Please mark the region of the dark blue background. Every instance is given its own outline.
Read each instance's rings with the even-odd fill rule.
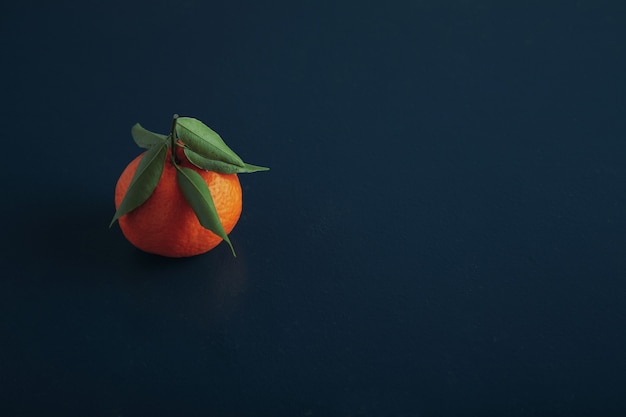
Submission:
[[[48,2],[3,3],[0,20],[2,52],[2,233],[0,295],[0,404],[4,415],[180,416],[614,416],[626,414],[626,8],[621,1],[504,1],[322,2],[186,2]],[[231,238],[239,256],[233,260],[226,244],[196,258],[173,260],[140,253],[124,239],[117,225],[110,229],[115,181],[127,163],[139,153],[129,134],[134,122],[166,134],[172,113],[199,118],[217,131],[248,162],[272,167],[270,172],[242,175],[244,213]]]

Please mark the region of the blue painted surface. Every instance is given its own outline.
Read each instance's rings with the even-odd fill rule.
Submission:
[[[387,3],[383,5],[233,2],[219,5],[193,1],[140,7],[119,2],[96,6],[71,1],[50,5],[4,5],[0,23],[3,60],[1,125],[5,134],[1,169],[4,194],[0,292],[0,403],[4,415],[424,416],[461,416],[626,415],[626,330],[626,242],[625,7],[619,2],[532,2],[519,6],[470,1]],[[233,260],[226,245],[193,259],[173,260],[142,254],[125,241],[118,227],[106,228],[114,212],[113,189],[120,172],[139,152],[129,134],[133,123],[166,133],[173,113],[197,117],[216,130],[248,162],[272,167],[271,172],[243,175],[244,213],[231,238],[239,256]]]

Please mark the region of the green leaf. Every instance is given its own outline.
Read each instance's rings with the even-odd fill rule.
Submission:
[[[154,146],[145,152],[130,183],[125,195],[116,212],[109,226],[110,228],[116,220],[143,204],[152,194],[158,183],[162,174],[167,153],[167,143],[163,143],[159,146]]]
[[[203,178],[196,172],[189,168],[181,167],[177,166],[177,182],[185,198],[194,211],[201,225],[223,239],[227,242],[234,256],[236,256],[234,249],[221,223],[211,195],[207,185]]]
[[[131,130],[131,134],[136,144],[140,147],[149,149],[153,146],[161,144],[167,140],[168,136],[149,131],[141,126],[139,123],[138,123],[133,126]]]
[[[257,166],[245,163],[243,167],[228,163],[205,158],[188,148],[184,148],[184,152],[187,158],[191,163],[199,168],[224,174],[241,173],[249,173],[270,170],[266,167]]]
[[[195,118],[183,117],[178,117],[176,124],[176,132],[179,139],[193,151],[206,158],[223,162],[243,167],[245,165],[241,158],[228,147],[219,135],[203,123]]]

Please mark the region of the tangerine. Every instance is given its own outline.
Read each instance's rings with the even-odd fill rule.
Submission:
[[[161,178],[152,194],[143,204],[118,219],[123,235],[136,247],[143,251],[168,257],[188,257],[204,253],[216,247],[223,239],[201,225],[196,215],[177,184],[175,167],[170,158],[170,150],[168,150]],[[242,190],[237,174],[224,174],[201,169],[190,163],[183,152],[177,152],[178,165],[192,169],[198,173],[207,184],[220,220],[224,229],[227,234],[231,232],[240,218],[242,207]],[[115,205],[117,210],[124,197],[143,155],[141,154],[127,165],[118,180],[115,191]]]

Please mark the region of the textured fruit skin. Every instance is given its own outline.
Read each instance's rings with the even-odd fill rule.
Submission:
[[[145,252],[168,257],[187,257],[205,253],[218,245],[222,239],[201,225],[191,207],[185,199],[177,184],[175,167],[172,163],[168,152],[161,178],[152,195],[140,206],[118,219],[119,225],[125,237],[135,246]],[[228,235],[239,220],[242,209],[242,192],[239,180],[236,174],[222,174],[197,168],[188,161],[182,151],[178,148],[177,155],[180,161],[179,166],[191,168],[201,175],[207,184],[223,227]],[[115,207],[119,207],[143,154],[129,163],[119,178],[115,190]]]

